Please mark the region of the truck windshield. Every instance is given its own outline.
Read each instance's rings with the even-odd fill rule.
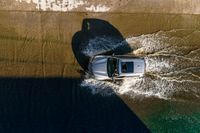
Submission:
[[[117,68],[118,64],[118,59],[114,58],[108,58],[107,65],[107,72],[109,77],[112,77],[117,75],[118,73],[118,66]]]

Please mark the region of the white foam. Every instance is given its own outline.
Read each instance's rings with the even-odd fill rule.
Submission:
[[[121,85],[117,85],[111,82],[105,81],[100,81],[93,79],[84,79],[81,85],[83,87],[89,88],[93,95],[98,94],[99,94],[103,96],[109,96],[113,94],[124,95],[128,95],[132,97],[133,98],[138,96],[153,97],[151,96],[158,97],[163,99],[167,99],[171,95],[174,90],[173,89],[173,83],[169,84],[168,82],[164,81],[163,80],[161,84],[161,80],[155,80],[155,81],[149,78],[125,78]]]
[[[69,11],[79,7],[80,6],[87,4],[88,4],[87,1],[79,0],[17,0],[15,1],[21,2],[25,2],[29,4],[32,3],[36,4],[36,8],[39,10],[48,11],[46,10],[59,11]]]
[[[32,4],[30,3],[36,4],[36,9],[44,11],[63,11],[63,12],[67,11],[71,11],[80,7],[81,8],[82,8],[87,11],[96,12],[105,12],[110,10],[110,8],[105,5],[101,4],[96,5],[92,5],[88,2],[83,0],[15,0],[18,2],[25,2],[29,4]]]
[[[111,82],[104,81],[100,81],[90,78],[86,79],[85,78],[81,84],[82,87],[86,87],[91,90],[92,94],[100,94],[104,96],[109,96],[113,94],[113,93],[117,93],[117,91],[119,88],[119,86]]]
[[[89,42],[87,42],[86,46],[82,49],[82,53],[84,53],[86,55],[91,56],[96,55],[98,54],[107,52],[115,49],[125,44],[122,43],[116,38],[111,37],[107,36],[99,36],[97,37],[96,37],[92,39],[89,40]]]
[[[85,8],[87,11],[98,12],[105,12],[110,10],[110,8],[104,5],[103,5],[99,4],[101,5],[95,5],[97,6],[93,5],[90,6]]]

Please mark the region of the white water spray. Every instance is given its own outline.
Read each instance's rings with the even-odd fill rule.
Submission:
[[[126,42],[134,49],[132,53],[134,56],[145,57],[146,69],[146,76],[142,77],[125,78],[120,85],[116,85],[112,83],[104,81],[98,81],[94,79],[85,79],[82,84],[82,86],[86,86],[90,88],[93,94],[98,94],[100,93],[104,95],[109,94],[116,93],[120,95],[128,95],[133,98],[136,96],[140,95],[149,97],[153,96],[166,99],[169,98],[174,97],[174,95],[185,95],[189,94],[198,97],[200,96],[200,63],[199,59],[200,41],[200,31],[192,30],[174,30],[165,32],[163,31],[153,34],[142,35],[137,37],[131,37],[126,39]],[[96,50],[97,53],[99,48],[92,47],[92,51]],[[86,53],[90,54],[89,50],[90,48],[88,46]],[[113,93],[107,93],[106,90],[109,90]],[[121,45],[117,44],[116,47],[124,44],[122,42]],[[100,45],[101,41],[98,42]]]

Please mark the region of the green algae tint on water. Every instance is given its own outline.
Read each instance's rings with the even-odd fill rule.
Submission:
[[[185,102],[165,101],[161,107],[151,107],[154,108],[162,108],[159,112],[155,112],[149,116],[146,117],[145,120],[144,120],[149,129],[153,132],[158,133],[178,133],[182,132],[187,133],[196,133],[200,132],[200,105],[199,103]]]
[[[123,97],[124,100],[129,106],[137,115],[144,123],[150,130],[151,132],[156,133],[178,133],[182,132],[187,133],[198,133],[200,130],[200,105],[198,101],[185,101],[179,100],[181,101],[168,100],[164,100],[156,98],[142,98],[141,100],[141,96],[138,100],[138,97],[133,100],[128,98],[129,97]]]

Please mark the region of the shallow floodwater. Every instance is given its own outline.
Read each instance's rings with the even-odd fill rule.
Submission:
[[[199,132],[200,130],[199,123],[200,125],[200,105],[198,101],[200,100],[200,54],[200,31],[195,29],[176,29],[168,31],[160,31],[156,33],[126,38],[126,42],[132,47],[133,51],[128,54],[136,56],[144,57],[146,65],[146,74],[142,77],[127,78],[117,84],[105,81],[98,81],[87,77],[80,85],[89,87],[89,88],[94,95],[101,95],[108,97],[115,93],[119,95],[127,104],[143,121],[152,132]],[[89,48],[94,52],[99,50],[99,48],[96,49],[95,45],[89,45],[87,46],[94,46],[85,48],[86,54]],[[104,45],[101,49],[102,51],[107,50],[107,43],[100,43]],[[104,39],[95,39],[98,41]],[[123,45],[122,41],[119,46]],[[96,42],[94,40],[90,42]],[[91,55],[91,50],[89,54]]]
[[[0,77],[0,132],[89,132],[119,132],[132,133],[134,130],[148,132],[145,126],[151,131],[157,133],[178,132],[200,132],[200,106],[199,102],[200,92],[200,22],[199,15],[177,14],[125,13],[78,13],[43,12],[9,11],[0,11]],[[87,75],[80,79],[80,62],[75,58],[80,55],[84,55],[90,57],[96,54],[105,53],[116,50],[121,51],[126,51],[126,47],[130,49],[128,54],[145,58],[146,70],[144,77],[127,78],[116,84],[110,82],[94,80]],[[98,36],[85,41],[80,50],[73,49],[72,41],[76,33],[85,33],[87,29],[82,29],[82,24],[85,18],[95,18],[108,21],[121,35],[120,41],[107,35]],[[79,52],[76,57],[74,52]],[[97,23],[97,27],[102,23]],[[84,61],[82,57],[79,61]]]

